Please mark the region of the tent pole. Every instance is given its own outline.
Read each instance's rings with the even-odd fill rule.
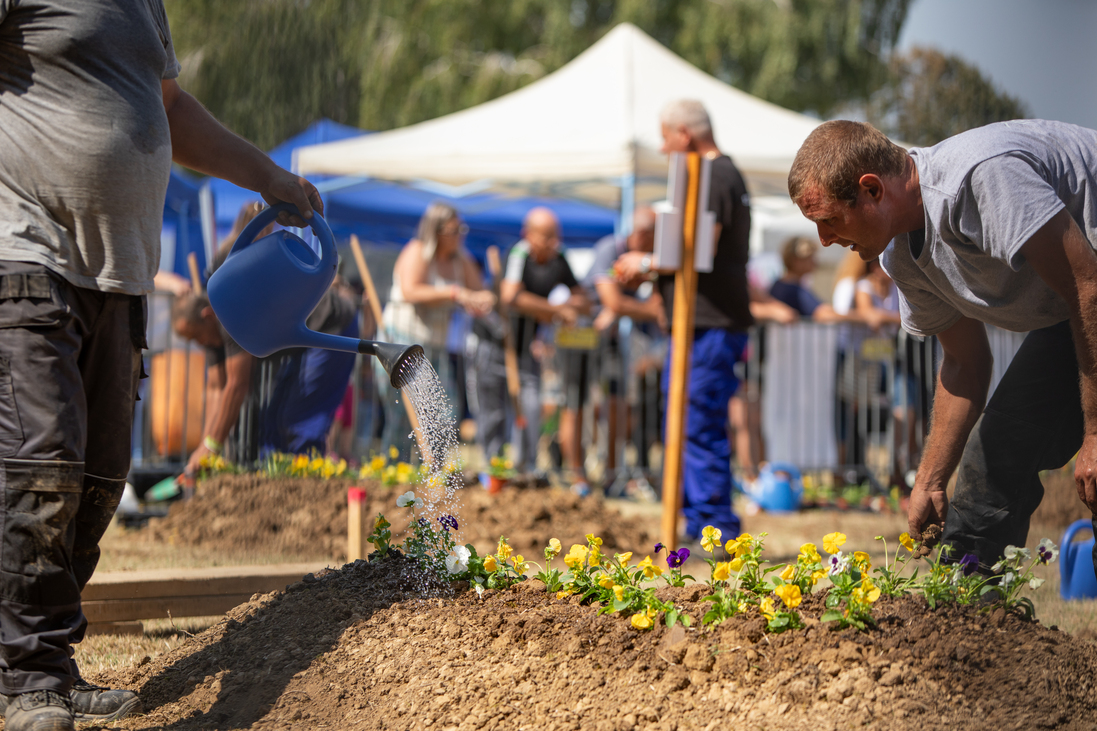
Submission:
[[[635,208],[635,199],[636,177],[635,172],[631,172],[621,177],[621,214],[617,229],[618,235],[626,235],[631,232],[632,226],[632,218]]]

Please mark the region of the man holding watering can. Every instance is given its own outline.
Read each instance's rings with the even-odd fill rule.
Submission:
[[[912,334],[938,336],[944,354],[934,401],[932,425],[911,497],[908,525],[916,537],[930,524],[944,525],[943,542],[953,547],[953,557],[974,553],[986,573],[1009,545],[1024,546],[1030,518],[1044,494],[1038,471],[1061,467],[1077,454],[1075,477],[1079,497],[1097,517],[1097,253],[1097,131],[1057,122],[1025,120],[994,124],[957,135],[932,147],[903,150],[869,125],[846,121],[827,122],[812,132],[797,155],[789,177],[789,192],[806,217],[816,222],[823,245],[841,244],[868,260],[878,257],[899,288],[902,324]],[[983,323],[1029,333],[988,403],[987,397],[993,359]],[[945,486],[958,466],[956,489],[950,505]]]
[[[132,419],[144,344],[146,301],[158,265],[163,203],[172,161],[259,192],[269,202],[293,202],[307,219],[323,205],[312,184],[275,166],[263,152],[223,127],[174,81],[179,72],[162,0],[85,0],[81,2],[0,0],[0,460],[0,512],[4,549],[0,558],[0,687],[8,731],[73,729],[74,719],[108,721],[133,711],[139,702],[134,692],[103,689],[83,681],[71,654],[87,628],[79,597],[99,558],[98,543],[120,498],[129,466]],[[282,224],[303,225],[305,221],[286,215]]]

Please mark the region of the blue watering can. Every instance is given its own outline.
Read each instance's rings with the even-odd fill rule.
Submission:
[[[1086,541],[1073,541],[1075,534],[1081,531],[1092,531],[1093,525],[1090,520],[1082,519],[1071,524],[1063,535],[1060,547],[1061,596],[1066,600],[1088,598],[1097,598],[1097,576],[1095,572],[1093,551],[1095,542],[1093,535]]]
[[[424,358],[421,345],[406,345],[369,341],[317,332],[307,328],[305,322],[332,283],[336,274],[338,258],[331,230],[322,217],[315,213],[309,223],[320,242],[320,257],[298,236],[284,229],[254,241],[257,235],[284,211],[300,215],[293,204],[279,203],[260,212],[241,233],[224,262],[210,277],[207,287],[210,303],[222,326],[243,349],[259,358],[287,348],[308,347],[360,353],[375,356],[389,375],[393,388],[401,389],[415,369],[410,364]]]
[[[775,513],[784,513],[797,511],[800,507],[803,490],[800,472],[796,466],[781,462],[771,462],[762,466],[757,480],[748,494],[764,511]]]

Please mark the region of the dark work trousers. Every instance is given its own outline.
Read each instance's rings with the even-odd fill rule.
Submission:
[[[1045,493],[1038,472],[1062,467],[1079,451],[1084,437],[1084,423],[1080,396],[1078,367],[1069,321],[1052,326],[1031,332],[1026,337],[968,438],[960,463],[955,492],[947,513],[943,542],[953,546],[953,561],[968,553],[977,555],[984,570],[998,561],[1008,545],[1023,547],[1027,541],[1030,518]]]
[[[67,693],[73,681],[69,647],[82,639],[87,624],[80,607],[80,592],[92,575],[99,557],[98,543],[120,500],[129,466],[131,431],[145,329],[145,298],[77,288],[38,264],[0,261],[0,460],[0,519],[3,525],[0,547],[0,692],[8,695],[44,689]]]

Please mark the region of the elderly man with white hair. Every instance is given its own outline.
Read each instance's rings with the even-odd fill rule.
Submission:
[[[740,533],[740,523],[731,506],[732,477],[730,469],[731,452],[727,429],[728,403],[740,384],[733,368],[747,344],[747,330],[753,323],[746,267],[748,261],[750,221],[749,196],[742,176],[730,158],[719,151],[714,139],[710,119],[702,104],[694,100],[679,100],[669,103],[660,114],[664,153],[695,152],[712,160],[710,196],[706,206],[716,214],[716,247],[712,271],[698,275],[693,354],[689,383],[689,407],[683,475],[683,503],[687,538],[696,539],[706,525],[713,525],[732,537]],[[616,262],[615,269],[621,282],[632,282],[652,274],[650,254],[629,251]],[[675,281],[673,272],[658,272],[657,286],[666,308],[667,320],[672,321]],[[669,370],[669,365],[664,371],[664,393]]]

